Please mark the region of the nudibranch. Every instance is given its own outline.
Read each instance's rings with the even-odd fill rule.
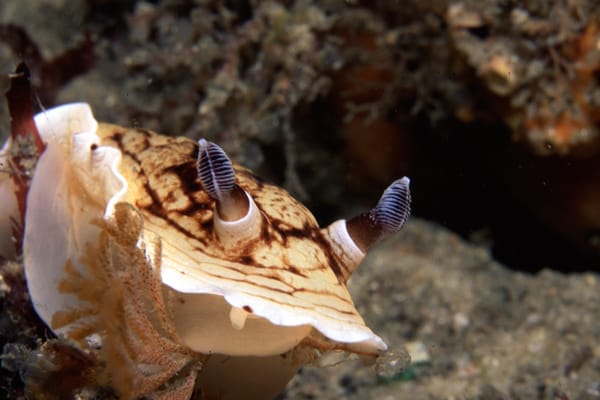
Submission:
[[[42,112],[34,120],[46,147],[37,164],[28,195],[23,250],[27,283],[35,310],[56,334],[95,342],[107,332],[94,332],[94,328],[120,332],[125,342],[144,341],[146,336],[182,356],[176,360],[158,360],[158,355],[147,355],[140,363],[154,362],[178,366],[167,370],[174,372],[197,354],[205,356],[196,370],[201,388],[207,398],[267,398],[277,395],[301,364],[301,349],[324,351],[338,349],[361,355],[376,356],[387,350],[385,342],[368,328],[353,303],[345,284],[372,244],[403,226],[410,212],[409,179],[401,178],[387,187],[375,209],[348,220],[339,220],[321,229],[310,211],[280,187],[262,181],[250,171],[232,162],[218,145],[203,139],[197,142],[188,138],[164,136],[144,129],[130,128],[96,122],[87,103],[73,103]],[[107,328],[118,322],[91,323],[95,318],[111,318],[111,313],[98,311],[111,302],[106,293],[119,297],[115,321],[125,315],[134,319],[145,310],[157,310],[157,315],[126,322],[128,328]],[[140,301],[134,299],[145,287],[149,288]],[[94,280],[102,280],[101,289],[92,289]],[[167,378],[153,385],[164,389]],[[138,269],[124,273],[132,264]]]

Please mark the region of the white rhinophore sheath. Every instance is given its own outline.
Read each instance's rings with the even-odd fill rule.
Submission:
[[[215,209],[213,220],[214,222],[214,228],[221,243],[227,248],[234,248],[239,244],[257,235],[260,230],[262,217],[260,211],[251,196],[244,192],[248,200],[248,212],[241,218],[234,221],[226,221],[220,218]]]
[[[355,270],[365,257],[365,253],[359,248],[348,232],[345,218],[331,224],[326,228],[327,232],[326,236],[330,242],[336,253],[337,253],[345,267],[350,273]]]

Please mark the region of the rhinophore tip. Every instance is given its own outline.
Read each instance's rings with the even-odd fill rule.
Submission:
[[[345,268],[344,279],[348,278],[362,260],[368,248],[376,242],[387,236],[400,230],[409,217],[411,197],[409,185],[410,181],[408,177],[404,177],[395,181],[385,190],[376,206],[371,210],[348,220],[339,220],[324,229],[325,236],[329,241]]]
[[[220,201],[233,190],[235,183],[235,177],[232,165],[228,157],[221,147],[204,139],[199,139],[198,167],[198,174],[204,189],[212,198]]]
[[[404,225],[410,214],[410,206],[411,198],[409,186],[410,180],[407,176],[395,181],[384,191],[376,207],[370,211],[369,215],[375,225],[381,228],[382,234],[397,232]]]
[[[235,184],[235,173],[231,162],[223,149],[214,143],[204,139],[200,139],[197,165],[199,178],[204,190],[216,201],[218,216],[225,221],[235,221],[244,217],[248,212],[249,202],[244,191]]]
[[[410,211],[410,206],[411,198],[409,185],[410,181],[408,177],[404,177],[395,181],[385,190],[376,206],[368,212],[359,215],[347,221],[347,229],[350,236],[363,253],[373,244],[385,237],[400,230],[408,218]]]

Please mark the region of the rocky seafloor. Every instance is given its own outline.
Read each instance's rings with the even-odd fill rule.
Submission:
[[[402,232],[371,253],[351,281],[352,296],[370,326],[395,349],[408,348],[413,361],[403,372],[382,377],[357,361],[343,361],[327,367],[304,367],[280,397],[287,399],[600,399],[600,176],[599,147],[600,73],[600,10],[594,1],[545,2],[461,1],[245,1],[173,0],[152,1],[84,0],[7,0],[0,2],[0,84],[6,89],[9,75],[20,60],[28,61],[42,109],[69,101],[88,101],[101,121],[144,127],[173,135],[204,136],[221,144],[235,159],[304,200],[322,223],[369,207],[391,179],[406,174],[412,176],[414,215]],[[20,262],[6,262],[0,270],[0,343],[4,352],[0,377],[0,398],[23,398],[23,381],[42,380],[41,371],[23,371],[23,360],[51,336],[29,306]],[[8,137],[9,117],[1,101],[0,138]],[[43,379],[53,382],[66,378],[45,373]]]
[[[352,279],[350,288],[358,307],[374,330],[387,340],[391,347],[405,345],[412,355],[412,364],[402,373],[390,378],[378,377],[371,369],[349,362],[326,368],[304,368],[291,383],[283,397],[287,399],[367,399],[569,399],[588,400],[600,398],[600,322],[597,314],[600,309],[600,277],[595,273],[563,274],[547,270],[534,274],[524,274],[510,270],[494,261],[486,249],[466,243],[454,234],[432,223],[413,218],[402,232],[370,254]]]

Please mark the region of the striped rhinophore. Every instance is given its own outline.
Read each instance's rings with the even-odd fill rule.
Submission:
[[[204,139],[199,139],[198,166],[198,175],[204,189],[212,198],[222,200],[224,195],[232,191],[235,184],[235,177],[233,168],[231,163],[225,152],[217,145]]]
[[[410,181],[408,177],[404,177],[393,182],[383,193],[377,205],[371,212],[375,224],[380,225],[384,231],[392,233],[398,231],[404,225],[410,214],[410,208],[411,196],[409,187]]]

